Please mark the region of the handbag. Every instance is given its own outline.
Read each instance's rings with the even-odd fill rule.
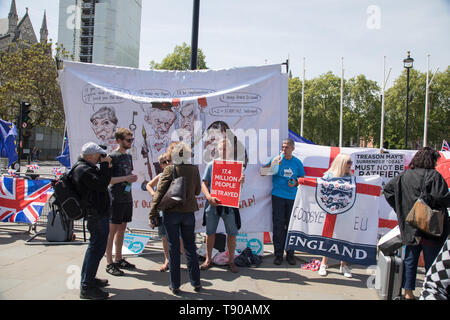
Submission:
[[[175,165],[173,165],[173,178],[170,185],[168,189],[162,198],[158,206],[158,209],[163,211],[184,205],[186,198],[185,176],[176,177]]]
[[[426,234],[438,237],[442,235],[443,231],[444,223],[444,213],[440,210],[436,210],[431,208],[425,201],[427,197],[422,184],[421,194],[414,204],[412,208],[409,212],[405,220],[408,224],[418,229]],[[425,174],[423,184],[425,183],[427,174]]]
[[[403,244],[400,229],[398,224],[397,226],[387,233],[382,237],[380,239],[378,243],[378,248],[382,251],[385,256],[390,256],[394,254],[396,250],[400,248]]]

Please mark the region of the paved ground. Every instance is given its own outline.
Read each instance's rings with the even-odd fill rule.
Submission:
[[[136,265],[138,270],[126,272],[125,277],[113,277],[105,272],[106,262],[103,258],[97,276],[109,279],[110,285],[107,289],[112,300],[217,300],[263,300],[267,299],[282,300],[379,300],[375,289],[369,289],[367,283],[373,278],[367,268],[353,265],[353,278],[348,279],[339,274],[338,265],[332,266],[328,277],[321,277],[315,272],[300,269],[300,264],[308,262],[315,256],[296,252],[297,266],[289,266],[286,261],[280,266],[273,265],[272,245],[266,245],[262,264],[256,268],[240,268],[239,274],[233,274],[224,267],[215,267],[206,271],[201,271],[201,279],[204,290],[196,294],[189,283],[184,256],[182,260],[182,296],[174,296],[169,289],[169,272],[159,272],[159,267],[163,260],[163,253],[159,239],[149,242],[142,255],[127,258]],[[45,236],[39,236],[27,243],[31,236],[26,225],[0,223],[0,300],[32,299],[51,300],[79,300],[79,274],[87,244],[55,245],[44,245],[39,243],[45,241]],[[423,269],[419,268],[417,295],[419,295],[423,277]],[[82,232],[77,230],[77,241],[82,242]],[[37,233],[45,232],[45,227],[37,226]]]
[[[318,256],[296,252],[297,266],[291,266],[284,262],[280,267],[273,264],[273,247],[269,244],[264,247],[263,263],[258,268],[240,268],[239,274],[233,274],[224,267],[215,267],[206,271],[201,271],[203,290],[196,294],[189,283],[184,256],[182,260],[182,296],[174,296],[169,289],[169,272],[159,272],[159,267],[163,260],[163,253],[160,240],[156,239],[150,241],[141,256],[134,256],[127,258],[138,267],[136,271],[127,271],[125,277],[113,277],[105,272],[106,262],[104,258],[100,265],[98,276],[109,280],[110,286],[106,289],[110,294],[110,300],[235,300],[335,300],[379,300],[376,291],[368,287],[374,283],[374,269],[358,266],[352,266],[353,278],[348,279],[339,274],[339,267],[337,262],[332,265],[328,277],[321,277],[315,272],[300,269],[300,264],[307,263]],[[79,244],[61,245],[38,244],[45,241],[45,223],[38,225],[36,230],[30,234],[27,225],[0,223],[0,300],[34,299],[49,300],[79,300],[79,274],[87,245],[78,240]],[[54,161],[40,161],[37,173],[50,174],[53,167],[59,167],[59,163]],[[424,272],[423,268],[419,268],[416,293],[417,297],[420,293]],[[44,234],[27,242],[36,232]],[[82,232],[77,229],[77,239],[83,239]],[[23,173],[26,169],[26,163],[22,168]]]

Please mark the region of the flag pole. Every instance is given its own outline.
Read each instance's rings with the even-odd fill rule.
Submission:
[[[429,60],[430,54],[427,54],[427,67],[426,86],[425,105],[424,127],[423,143],[423,147],[427,147],[427,141],[428,113],[428,108],[429,92],[429,88],[435,76],[439,69],[439,66],[429,82]]]
[[[344,58],[342,56],[341,58],[341,88],[340,107],[340,122],[339,141],[339,147],[342,147],[343,123],[343,90],[344,82],[343,84],[344,75],[344,71],[343,62]]]
[[[383,80],[381,102],[382,102],[381,119],[380,138],[380,151],[383,147],[384,143],[384,124],[385,104],[385,93],[386,83],[392,69],[391,67],[386,78],[386,56],[384,56],[383,59]]]
[[[303,132],[304,114],[304,98],[305,80],[305,57],[303,57],[303,73],[302,88],[302,92],[301,109],[301,125],[300,134],[303,138]]]

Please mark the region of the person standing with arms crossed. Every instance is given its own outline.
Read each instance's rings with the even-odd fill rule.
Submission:
[[[131,264],[122,257],[122,247],[127,223],[132,221],[133,204],[132,191],[132,183],[137,181],[137,176],[132,173],[133,167],[132,156],[126,152],[132,147],[134,139],[132,133],[129,129],[123,128],[118,128],[115,133],[115,137],[119,147],[110,154],[112,161],[112,174],[110,190],[112,195],[112,215],[110,223],[110,230],[106,252],[107,263],[106,270],[109,274],[116,276],[121,276],[125,274],[121,269],[135,269],[135,265]],[[115,257],[113,262],[112,252],[113,242],[115,246]]]
[[[272,197],[273,240],[275,260],[274,265],[281,265],[283,258],[286,237],[290,219],[297,191],[298,183],[297,179],[306,176],[302,162],[296,157],[292,155],[296,145],[292,139],[288,138],[283,140],[282,145],[282,151],[281,155],[274,157],[265,167],[279,166],[277,173],[273,175],[272,180],[273,184]],[[290,250],[286,252],[286,260],[291,265],[295,265],[294,250]]]

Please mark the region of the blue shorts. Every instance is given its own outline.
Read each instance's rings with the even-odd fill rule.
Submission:
[[[205,212],[206,218],[206,235],[212,235],[216,233],[220,217],[215,209],[216,208],[212,208]],[[235,215],[232,209],[229,213],[223,212],[221,216],[223,220],[225,226],[226,234],[230,236],[235,236],[239,233],[236,224]]]

